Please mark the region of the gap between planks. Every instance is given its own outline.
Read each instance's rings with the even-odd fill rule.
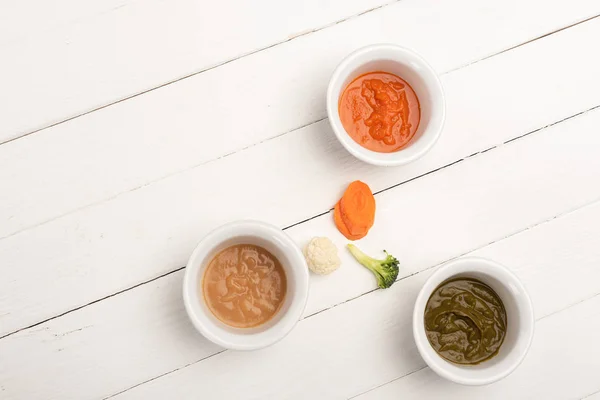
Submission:
[[[420,371],[426,369],[430,369],[426,364],[425,366],[395,378],[386,382],[373,387],[365,391],[359,393],[348,398],[348,400],[354,399],[368,393],[385,386],[389,384],[400,380]],[[536,324],[540,321],[557,314],[559,314],[571,308],[595,298],[600,296],[600,292],[595,294],[555,311],[545,315],[535,320]],[[599,390],[585,396],[581,400],[592,396],[600,392]],[[585,206],[580,208],[581,209],[592,205],[598,201],[596,201]],[[563,214],[564,215],[569,214],[574,211]]]
[[[600,108],[600,104],[590,108],[549,124],[545,126],[528,132],[505,142],[467,156],[461,159],[442,166],[383,189],[374,193],[374,196],[418,179],[438,172],[473,157],[502,147],[518,140],[547,129]],[[0,340],[20,332],[40,325],[110,298],[149,283],[183,270],[185,266],[180,267],[111,294],[45,319],[41,321],[16,330],[0,336]],[[580,207],[564,212],[546,220],[505,236],[498,240],[485,244],[489,245],[497,241],[502,240],[541,224],[585,207],[596,202],[600,199],[596,199],[593,201]],[[311,217],[285,227],[282,230],[286,230],[329,213],[333,209],[329,209]],[[312,316],[368,294],[374,291],[373,290],[352,298],[328,308],[306,316],[305,318]],[[478,247],[458,256],[459,257],[470,252],[478,249]],[[402,278],[400,280],[417,274],[418,272]],[[436,265],[424,270],[433,269]],[[444,261],[446,262],[457,257],[455,257]],[[140,187],[147,186],[149,183]]]
[[[3,141],[0,141],[0,145],[14,141],[78,118],[142,95],[192,77],[258,53],[281,45],[301,37],[309,35],[326,29],[345,22],[390,6],[402,0],[395,0],[384,4],[338,20],[322,26],[302,32],[286,39],[242,54],[207,67],[200,70],[166,82],[146,90],[141,91],[103,105],[61,120],[31,131]],[[600,13],[596,15],[580,20],[547,33],[479,59],[462,65],[441,74],[441,75],[458,70],[487,59],[530,43],[562,31],[594,19],[600,17]],[[298,127],[279,135],[279,136],[302,128]],[[314,121],[303,126],[306,126],[320,121]]]
[[[595,395],[600,394],[600,390],[598,390],[596,391],[591,393],[581,398],[581,400],[587,399],[590,398]]]
[[[305,128],[323,121],[328,118],[325,117],[309,122],[293,129],[262,140],[256,143],[229,152],[220,156],[202,162],[198,164],[163,175],[157,178],[106,198],[95,201],[70,210],[69,211],[47,219],[11,233],[4,236],[0,236],[0,240],[8,238],[43,225],[66,216],[95,206],[115,199],[125,194],[137,191],[171,177],[205,165],[209,164],[259,145]]]
[[[459,258],[476,251],[504,240],[523,233],[537,227],[593,206],[600,203],[600,197],[580,207],[578,207],[568,210],[545,220],[534,224],[504,236],[498,239],[472,249],[463,253],[440,262],[434,265],[406,276],[399,278],[395,282],[401,281],[436,268],[448,262]],[[230,351],[226,349],[217,352],[180,367],[164,373],[103,398],[105,400],[115,397],[135,388],[199,363],[215,356]],[[351,298],[327,308],[308,315],[300,320],[305,320],[319,314],[355,300],[382,289],[376,288]],[[546,318],[565,311],[600,295],[600,293],[595,294],[535,319],[536,323]],[[352,396],[347,399],[352,399],[418,372],[429,367],[424,366],[415,370]]]
[[[220,67],[258,53],[278,46],[307,35],[318,32],[339,24],[392,5],[402,0],[394,0],[392,1],[329,23],[294,35],[286,39],[259,48],[225,60],[172,80],[163,83],[146,90],[141,91],[103,105],[61,120],[31,131],[22,134],[4,141],[0,141],[0,145],[14,141],[31,135],[44,130],[92,113],[99,110],[109,107],[159,89],[189,78]],[[301,128],[296,128],[293,131]]]
[[[114,199],[122,195],[139,190],[168,178],[214,162],[240,152],[279,138],[323,121],[328,117],[321,117],[296,127],[246,146],[228,152],[224,154],[204,161],[200,163],[165,174],[127,190],[99,200],[88,203],[21,229],[4,236],[0,236],[0,240],[14,236],[28,230],[33,229],[66,216]],[[298,37],[307,35],[347,21],[394,4],[401,0],[396,0],[327,25],[295,36],[286,40],[221,63],[217,65],[164,84],[118,101],[114,102],[79,115],[82,116],[138,96],[187,78],[194,76],[245,57],[290,41]],[[526,45],[579,25],[593,20],[600,17],[599,14],[557,29],[553,31],[534,38],[455,68],[438,74],[443,76]],[[74,117],[4,142],[0,142],[0,146],[5,143],[18,139],[73,119],[78,117]],[[297,225],[321,215],[320,214],[294,224]],[[492,150],[489,148],[472,155]],[[560,120],[539,129],[541,129],[563,120]],[[425,175],[418,175],[415,179]],[[524,136],[535,131],[524,134]]]
[[[455,68],[448,71],[445,73],[450,73],[480,62],[495,56],[515,49],[544,38],[576,26],[583,23],[593,20],[600,17],[600,14],[584,19],[563,27],[557,29],[551,32],[544,34],[521,43],[511,47],[505,49],[498,52],[474,61]]]
[[[168,372],[163,373],[145,381],[139,383],[128,388],[108,396],[103,398],[102,400],[106,400],[124,393],[137,387],[153,381],[170,374],[186,368],[193,365],[218,355],[227,351],[228,350],[224,349],[219,351],[205,357],[199,360],[192,362]]]

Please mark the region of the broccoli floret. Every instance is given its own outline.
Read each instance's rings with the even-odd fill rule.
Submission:
[[[383,289],[391,287],[396,280],[399,270],[399,261],[394,257],[390,255],[384,250],[386,258],[382,260],[375,259],[365,254],[353,244],[348,244],[347,247],[356,260],[371,271],[375,275],[379,287]]]

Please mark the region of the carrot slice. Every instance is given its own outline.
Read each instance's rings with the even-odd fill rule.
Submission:
[[[342,220],[349,231],[350,235],[365,235],[374,223],[376,205],[374,197],[368,185],[360,181],[354,181],[349,185],[340,201],[340,212]]]
[[[348,239],[353,241],[360,239],[365,236],[367,232],[361,235],[352,235],[344,223],[340,210],[340,202],[335,204],[334,213],[334,221],[336,226],[341,233]]]

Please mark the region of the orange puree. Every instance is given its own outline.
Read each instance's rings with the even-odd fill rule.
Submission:
[[[235,245],[225,249],[216,255],[207,266],[202,283],[202,291],[206,305],[217,318],[226,324],[234,327],[243,328],[253,327],[264,323],[270,319],[278,312],[282,305],[286,294],[287,282],[283,268],[279,261],[268,251],[261,247],[253,245]]]
[[[420,119],[420,107],[418,99],[414,91],[407,82],[394,74],[383,72],[371,72],[360,76],[350,83],[343,92],[339,102],[339,113],[342,124],[349,135],[358,143],[369,150],[386,153],[397,151],[406,145],[412,138],[417,130]]]

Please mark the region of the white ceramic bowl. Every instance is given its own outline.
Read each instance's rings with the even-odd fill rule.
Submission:
[[[377,44],[362,48],[348,55],[336,68],[330,80],[327,92],[327,110],[330,123],[335,134],[344,147],[354,156],[368,163],[381,166],[394,166],[406,164],[419,158],[432,148],[439,137],[445,121],[445,99],[441,83],[435,71],[422,57],[410,50],[399,46],[388,44]],[[409,83],[414,90],[420,102],[421,118],[417,132],[407,146],[400,150],[392,153],[382,153],[369,150],[363,147],[352,139],[345,130],[341,122],[338,111],[340,96],[347,85],[357,77],[366,73],[375,71],[382,71],[398,75]]]
[[[428,279],[418,295],[414,309],[413,318],[413,331],[416,344],[422,357],[432,370],[442,377],[457,383],[467,385],[485,385],[499,380],[505,377],[515,370],[525,357],[533,338],[535,322],[532,303],[523,285],[515,275],[505,267],[493,261],[481,258],[469,257],[451,261],[442,266]],[[455,277],[468,277],[480,280],[490,286],[498,295],[504,304],[507,315],[507,333],[497,355],[490,359],[474,366],[466,366],[455,364],[445,360],[434,351],[427,338],[424,325],[424,313],[427,302],[431,294],[441,283]]]
[[[309,278],[308,269],[303,254],[290,237],[281,230],[271,225],[262,222],[245,220],[234,222],[224,225],[208,234],[198,245],[192,254],[186,267],[183,288],[183,298],[186,310],[191,321],[198,331],[209,340],[225,348],[237,350],[253,350],[266,347],[280,340],[292,330],[302,315],[308,298]],[[206,267],[214,255],[226,248],[237,244],[251,244],[263,247],[274,255],[281,263],[287,277],[287,291],[283,305],[276,315],[264,324],[251,328],[235,328],[227,325],[216,318],[206,306],[201,289],[201,281]]]

